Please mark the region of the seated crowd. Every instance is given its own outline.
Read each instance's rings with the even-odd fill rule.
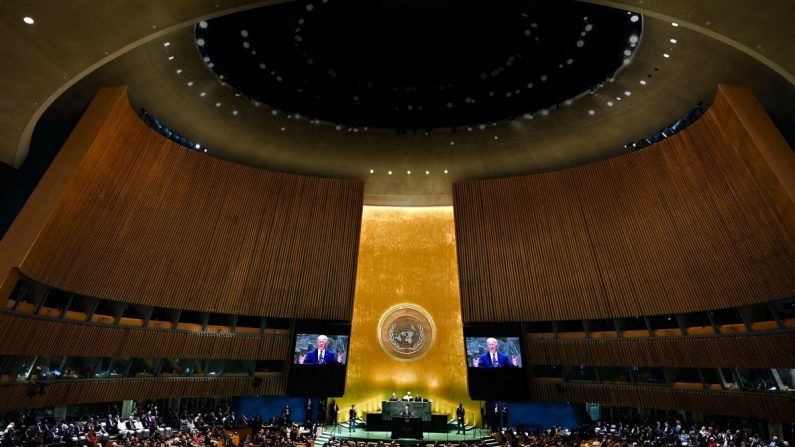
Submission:
[[[319,424],[308,421],[301,425],[293,423],[289,406],[281,414],[264,421],[259,413],[249,420],[244,414],[239,417],[229,408],[211,409],[187,409],[179,413],[159,414],[157,407],[151,405],[135,411],[123,421],[114,409],[104,417],[92,416],[63,419],[37,417],[36,412],[28,411],[6,416],[6,420],[0,422],[0,447],[34,447],[48,445],[67,447],[292,447],[312,444]],[[789,447],[789,442],[774,436],[763,438],[750,429],[736,424],[727,424],[722,427],[687,424],[678,420],[671,422],[599,422],[581,426],[571,430],[555,427],[525,431],[524,427],[506,427],[492,434],[503,447],[768,447]],[[363,442],[332,437],[321,447],[397,447],[396,441]],[[419,441],[419,445],[425,447],[485,447],[486,440],[472,442],[448,443]]]
[[[650,423],[610,423],[598,422],[581,426],[571,430],[552,427],[538,433],[532,433],[510,427],[496,433],[495,437],[503,446],[518,447],[662,447],[684,446],[691,447],[789,447],[789,442],[772,435],[769,439],[761,437],[746,427],[717,427],[692,424],[688,426],[677,419],[673,423],[657,421]]]
[[[244,415],[238,418],[233,410],[228,408],[212,411],[197,411],[185,410],[178,414],[159,415],[156,407],[135,411],[127,418],[123,420],[115,409],[103,417],[96,415],[82,417],[59,419],[51,417],[38,417],[33,410],[7,416],[5,421],[0,421],[0,447],[32,447],[49,445],[67,447],[239,447],[247,445],[257,446],[292,447],[306,443],[316,434],[317,424],[300,426],[293,424],[288,412],[264,421],[258,413],[250,420]],[[245,428],[244,433],[252,433],[241,439],[235,430]]]

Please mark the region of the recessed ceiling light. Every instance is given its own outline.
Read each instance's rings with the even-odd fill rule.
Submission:
[[[189,81],[185,84],[190,87],[194,85],[194,82],[193,81]]]
[[[217,107],[221,107],[222,103],[220,102],[216,102],[215,105]]]
[[[639,16],[635,15],[633,15],[630,17],[630,21],[633,23],[637,22],[639,20]]]
[[[680,25],[676,22],[673,22],[671,23],[673,27],[677,27]]]
[[[636,35],[633,35],[629,37],[629,42],[632,43],[637,43],[639,39],[640,38]]]
[[[444,171],[444,174],[447,174],[448,172],[448,171],[446,168]]]
[[[670,43],[675,44],[677,43],[677,40],[673,38],[671,38],[670,41]]]
[[[237,110],[233,110],[232,113],[232,114],[236,116],[236,114],[237,116],[239,112]]]
[[[206,29],[208,26],[208,22],[204,21],[200,21],[199,23],[199,27],[203,29]]]
[[[646,81],[645,80],[641,80],[638,82],[642,85],[646,85]]]
[[[628,90],[624,92],[624,95],[627,96],[631,96],[631,91]]]
[[[611,107],[615,104],[611,101],[607,101],[606,105],[609,107]]]
[[[429,169],[428,171],[427,169],[425,172],[426,175],[429,175],[430,173]]]
[[[167,47],[171,45],[171,43],[167,41],[162,44],[164,45],[162,46]]]
[[[24,23],[31,25],[35,23],[35,20],[31,17],[27,16],[23,18]]]
[[[204,46],[205,44],[205,40],[203,38],[199,38],[198,40],[197,38],[197,45],[200,46]]]
[[[169,62],[170,61],[175,59],[175,56],[172,55],[168,57]]]
[[[182,73],[182,69],[180,68],[181,69],[177,69],[176,72],[177,74],[181,74]]]
[[[374,173],[374,169],[370,169],[369,171],[371,175],[372,174]]]
[[[198,143],[196,143],[195,146],[196,149],[200,149],[201,147],[202,146]]]
[[[390,169],[388,172],[388,175],[392,175],[392,171]]]
[[[206,92],[200,92],[200,96],[202,97],[206,96]]]
[[[670,55],[667,53],[663,53],[663,57],[668,58],[670,58]]]
[[[409,170],[407,170],[406,173],[407,175],[411,175],[411,171]]]

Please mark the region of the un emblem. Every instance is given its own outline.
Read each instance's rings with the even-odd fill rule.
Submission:
[[[386,353],[397,360],[410,361],[423,357],[433,345],[435,328],[432,318],[423,308],[412,304],[400,304],[388,309],[382,316],[379,322],[378,329],[379,342]]]

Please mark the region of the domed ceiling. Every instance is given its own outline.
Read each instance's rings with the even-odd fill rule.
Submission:
[[[0,65],[0,162],[0,178],[21,177],[20,183],[34,184],[38,175],[19,169],[31,149],[30,164],[47,165],[43,143],[63,138],[101,86],[127,85],[131,106],[144,109],[168,127],[201,146],[206,155],[273,170],[319,176],[357,179],[365,182],[365,203],[391,205],[450,205],[452,181],[528,174],[565,168],[617,156],[633,149],[624,145],[648,136],[678,120],[701,100],[708,107],[719,82],[751,87],[789,142],[795,142],[795,57],[790,43],[795,37],[795,3],[770,0],[590,0],[586,1],[358,0],[217,0],[206,2],[30,2],[12,0],[0,3],[1,35],[8,64]]]
[[[629,61],[642,33],[642,20],[638,14],[574,1],[550,1],[399,0],[303,0],[250,10],[199,23],[195,28],[197,46],[207,67],[240,95],[269,105],[274,111],[351,128],[388,128],[400,133],[484,123],[514,118],[562,103],[595,88],[612,76]]]

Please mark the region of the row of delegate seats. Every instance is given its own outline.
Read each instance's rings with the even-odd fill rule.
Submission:
[[[120,317],[117,322],[115,318],[109,315],[93,314],[89,321],[89,315],[83,312],[68,311],[42,306],[37,311],[33,304],[26,302],[17,302],[9,299],[6,304],[6,309],[25,314],[34,314],[41,317],[72,321],[111,325],[117,324],[121,326],[155,329],[170,330],[198,331],[250,335],[289,335],[289,329],[271,328],[260,328],[241,326],[235,327],[209,324],[205,326],[196,323],[180,322],[175,323],[166,321],[152,320],[146,322],[139,318]]]
[[[695,336],[704,336],[749,333],[745,324],[725,324],[713,326],[690,326],[685,328],[686,334],[681,333],[683,329],[675,328],[652,329],[651,333],[655,337],[662,337]],[[556,334],[552,332],[531,332],[526,334],[529,339],[600,339],[619,338],[618,331],[591,331],[587,333],[583,331],[561,331]],[[772,331],[782,329],[795,329],[795,318],[789,318],[781,321],[783,327],[780,327],[777,321],[759,321],[751,324],[751,330],[757,332]],[[652,336],[647,329],[621,330],[621,338],[646,338]],[[718,331],[716,334],[715,327]]]

